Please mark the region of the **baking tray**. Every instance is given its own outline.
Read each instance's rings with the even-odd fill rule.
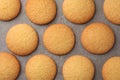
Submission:
[[[108,21],[105,17],[103,13],[103,4],[104,0],[95,0],[96,8],[96,12],[92,20],[91,19],[88,23],[80,25],[74,24],[66,20],[62,13],[62,6],[63,0],[56,0],[57,6],[57,15],[54,21],[46,25],[38,25],[31,23],[29,19],[27,17],[25,11],[25,6],[26,0],[21,0],[21,11],[19,15],[14,19],[10,21],[6,22],[0,21],[0,52],[4,52],[2,51],[13,53],[9,51],[6,45],[5,40],[6,34],[9,28],[10,28],[14,25],[21,23],[26,23],[30,25],[35,28],[39,35],[39,44],[37,49],[31,54],[27,56],[16,56],[19,60],[21,64],[21,71],[19,76],[17,80],[26,80],[25,73],[25,65],[28,59],[34,55],[42,53],[46,54],[54,59],[57,65],[58,70],[57,73],[55,80],[63,80],[62,71],[62,67],[65,60],[69,57],[76,54],[83,55],[89,57],[91,59],[95,66],[95,75],[94,80],[102,80],[101,70],[104,63],[107,59],[113,56],[119,56],[120,54],[120,49],[119,51],[120,45],[120,26],[118,25],[113,24]],[[113,48],[107,54],[103,55],[95,55],[91,54],[85,50],[82,46],[80,41],[80,37],[82,32],[85,27],[94,22],[103,22],[107,24],[112,28],[115,33],[116,38],[116,42]],[[71,27],[73,30],[76,36],[76,42],[75,46],[72,51],[68,54],[63,56],[57,56],[52,54],[45,49],[42,42],[42,37],[45,30],[48,26],[56,23],[62,23],[67,25]]]

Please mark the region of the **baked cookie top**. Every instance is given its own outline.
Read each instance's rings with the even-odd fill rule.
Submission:
[[[104,0],[104,6],[103,4],[104,13],[107,19],[111,22],[115,24],[120,24],[120,0]]]
[[[26,69],[25,70],[27,79],[30,80],[54,80],[55,74],[56,76],[56,69],[57,71],[56,66],[56,65],[53,59],[47,56],[48,55],[41,54],[37,54],[39,55],[36,55],[29,59],[26,65]]]
[[[59,55],[67,54],[67,53],[71,51],[74,46],[75,42],[75,37],[73,32],[71,28],[66,25],[62,24],[54,24],[50,26],[45,30],[43,37],[43,41],[44,45],[48,50],[49,51],[54,54]]]
[[[96,23],[93,23],[87,26],[83,31],[81,37],[81,42],[84,48],[88,51],[94,54],[103,54],[107,52],[113,47],[115,40],[114,32],[112,30],[109,26],[103,23],[98,23],[100,22]]]
[[[120,80],[120,57],[119,56],[117,57],[112,57],[105,62],[103,66],[102,71],[103,79],[106,80]]]
[[[25,56],[23,55],[27,55],[33,52],[36,48],[38,44],[38,36],[36,30],[35,32],[35,28],[34,30],[30,25],[26,24],[18,24],[16,25],[11,28],[10,29],[7,34],[6,37],[6,43],[8,48],[14,53],[18,55]]]
[[[20,70],[20,66],[19,62],[16,57],[9,53],[5,52],[0,52],[0,80],[16,80],[17,76],[18,77]]]
[[[94,76],[94,65],[93,64],[87,57],[79,55],[75,55],[70,57],[65,61],[65,62],[63,66],[62,71],[64,79],[65,80],[92,80]]]
[[[67,19],[72,22],[74,23],[81,24],[88,22],[93,16],[95,12],[95,7],[94,0],[64,0],[62,10],[63,8],[63,13],[66,18]]]
[[[55,0],[27,0],[26,7],[26,13],[28,17],[33,23],[38,24],[46,24],[50,22],[55,18],[57,10],[56,12],[56,4]]]
[[[6,21],[10,20],[14,18],[19,14],[20,10],[20,0],[0,0],[0,20]]]

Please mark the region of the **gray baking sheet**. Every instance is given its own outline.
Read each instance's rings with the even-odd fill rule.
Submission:
[[[26,80],[25,73],[25,65],[27,61],[31,56],[42,53],[46,54],[54,59],[57,65],[58,71],[55,80],[63,80],[62,71],[62,66],[65,60],[69,57],[76,54],[83,55],[89,57],[91,59],[95,66],[95,75],[94,80],[102,80],[102,77],[101,72],[102,66],[105,61],[112,56],[119,56],[120,54],[120,26],[118,25],[113,24],[108,21],[104,16],[103,11],[103,4],[104,0],[95,0],[96,8],[96,12],[92,20],[85,24],[80,25],[74,24],[66,20],[62,13],[62,6],[63,0],[56,0],[57,6],[57,15],[54,21],[49,24],[45,25],[38,25],[31,23],[29,19],[27,17],[25,13],[25,6],[26,0],[21,0],[21,11],[19,15],[14,19],[10,21],[6,22],[0,21],[0,52],[6,51],[4,52],[9,52],[11,53],[7,48],[5,41],[6,34],[9,28],[10,28],[14,25],[21,23],[26,23],[34,27],[38,33],[39,35],[39,44],[37,49],[31,54],[27,56],[18,56],[16,55],[19,60],[21,64],[21,72],[17,80]],[[112,28],[115,33],[116,37],[116,42],[114,46],[111,51],[104,55],[95,55],[91,54],[85,50],[82,46],[80,41],[80,37],[81,33],[85,27],[94,22],[103,22],[107,24]],[[76,44],[72,51],[68,54],[64,56],[57,56],[52,54],[45,49],[42,42],[42,37],[45,30],[48,26],[56,23],[62,23],[70,26],[73,30],[76,36]]]

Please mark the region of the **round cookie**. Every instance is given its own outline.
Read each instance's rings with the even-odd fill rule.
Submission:
[[[66,60],[63,66],[63,69],[62,69],[64,80],[92,80],[94,76],[94,66],[92,62],[86,57],[79,55],[75,55],[73,56],[72,56]]]
[[[62,55],[66,54],[71,51],[74,46],[75,41],[75,37],[73,32],[71,28],[66,25],[62,24],[56,24],[49,26],[45,31],[43,37],[43,41],[44,45],[47,49],[49,51],[54,54],[58,55]]]
[[[111,22],[115,24],[120,24],[120,0],[104,0],[104,4],[103,9],[104,9],[104,13],[107,19]]]
[[[18,55],[25,56],[23,55],[27,55],[33,52],[36,48],[38,44],[38,36],[36,32],[30,25],[26,24],[18,24],[14,26],[8,31],[6,38],[6,43],[8,48],[13,52]]]
[[[0,52],[0,80],[16,80],[17,76],[18,77],[20,70],[20,66],[19,62],[16,57],[11,54],[4,52]]]
[[[20,10],[20,0],[0,0],[0,20],[6,21],[10,20],[14,18],[19,14]]]
[[[51,60],[53,59],[47,56],[48,55],[41,54],[40,55],[36,55],[29,59],[26,65],[26,69],[25,70],[27,79],[30,80],[54,80],[56,73],[56,65],[54,61],[55,60]]]
[[[74,23],[81,24],[88,22],[93,16],[95,12],[95,7],[94,0],[64,0],[63,5],[63,13],[66,18],[67,19],[72,22]]]
[[[106,61],[103,66],[102,71],[103,80],[120,80],[120,57],[112,57]]]
[[[81,42],[84,48],[88,51],[94,54],[103,54],[107,52],[113,47],[115,40],[114,32],[112,30],[109,26],[103,23],[93,23],[89,25],[84,29],[84,31],[82,33],[81,38]]]
[[[40,25],[45,24],[46,24],[50,22],[55,18],[57,10],[56,12],[56,4],[55,0],[27,0],[26,7],[26,13],[28,17],[33,23],[38,24],[42,24]]]

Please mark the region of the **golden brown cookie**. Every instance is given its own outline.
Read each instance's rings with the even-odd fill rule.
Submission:
[[[112,57],[106,61],[103,66],[102,70],[103,80],[120,80],[120,57]]]
[[[94,76],[94,65],[93,64],[87,57],[79,55],[75,55],[73,56],[72,56],[66,60],[63,66],[63,69],[62,69],[64,80],[92,80]]]
[[[56,73],[56,65],[54,61],[55,60],[51,60],[53,59],[49,57],[48,56],[43,54],[38,54],[40,55],[36,55],[29,59],[26,65],[26,70],[25,68],[26,74],[26,76],[28,80],[54,80]]]
[[[33,23],[38,24],[46,24],[50,22],[55,18],[56,14],[56,4],[55,0],[27,0],[26,7],[26,13],[28,17]]]
[[[36,48],[38,44],[38,36],[36,32],[30,25],[26,24],[18,24],[14,26],[8,31],[6,38],[6,43],[8,48],[13,52],[18,55],[23,55],[21,56],[27,55],[33,52]]]
[[[120,24],[120,0],[104,0],[104,4],[103,9],[104,9],[104,13],[107,19],[111,22],[115,24]]]
[[[67,19],[72,22],[74,23],[81,24],[88,22],[93,16],[95,12],[95,7],[94,0],[64,0],[63,5],[63,13],[66,18]]]
[[[20,0],[0,0],[0,20],[6,21],[10,20],[14,18],[19,14],[20,10]]]
[[[52,53],[57,55],[61,55],[66,54],[71,51],[74,46],[75,41],[75,37],[73,32],[71,28],[66,25],[62,24],[56,24],[49,26],[45,31],[43,37],[43,41],[44,45],[47,49],[48,50]]]
[[[81,38],[81,42],[84,48],[88,51],[94,54],[103,54],[107,52],[113,47],[115,40],[114,32],[112,30],[109,26],[103,23],[93,23],[89,25],[84,29],[84,31],[82,33]]]
[[[0,52],[0,80],[16,80],[17,76],[18,77],[20,70],[20,66],[19,62],[16,57],[11,54],[4,52]]]

